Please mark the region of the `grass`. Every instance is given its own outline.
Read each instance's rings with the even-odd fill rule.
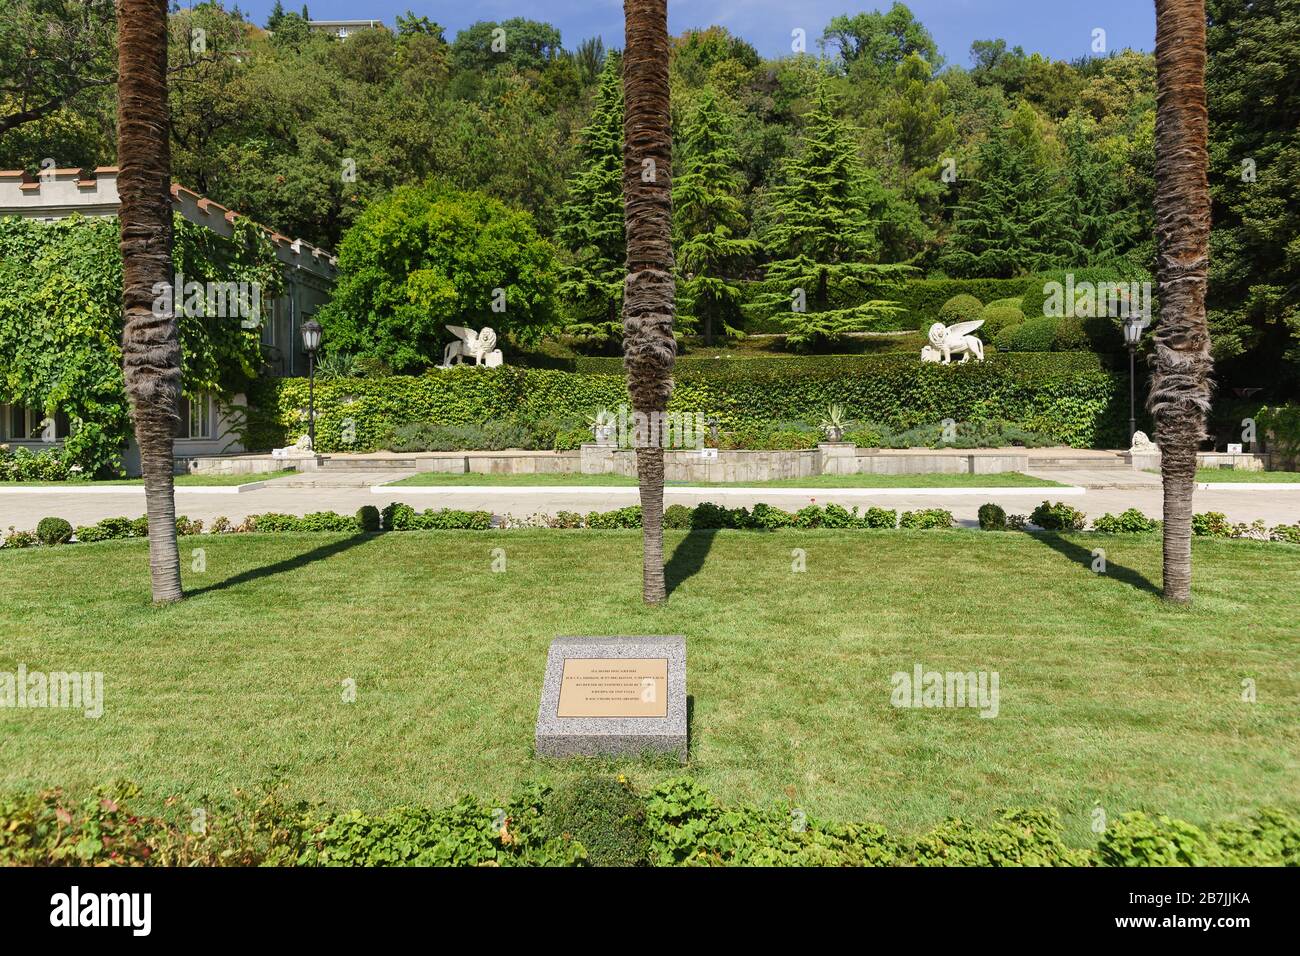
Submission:
[[[176,487],[235,486],[256,482],[281,478],[296,473],[295,469],[283,469],[274,472],[259,474],[188,474],[176,476],[174,480]],[[8,487],[72,487],[83,486],[88,488],[125,485],[143,485],[143,478],[134,479],[113,479],[78,482],[58,481],[0,482],[0,489]]]
[[[547,645],[558,634],[686,634],[693,774],[726,801],[798,805],[823,818],[872,820],[915,832],[952,815],[984,823],[999,806],[1052,805],[1061,809],[1072,842],[1090,845],[1090,811],[1158,810],[1202,824],[1266,804],[1300,810],[1300,674],[1295,667],[1300,547],[1244,541],[1195,541],[1195,605],[1167,607],[1154,592],[1160,566],[1159,536],[1055,536],[957,531],[666,534],[670,602],[658,609],[641,605],[639,532],[410,532],[380,536],[312,534],[234,535],[181,539],[186,601],[160,610],[149,606],[146,542],[131,541],[0,552],[6,599],[0,603],[0,669],[103,671],[106,713],[96,721],[71,711],[0,709],[0,791],[62,785],[78,792],[117,778],[134,779],[156,805],[171,793],[196,802],[281,776],[289,795],[362,809],[504,796],[526,780],[576,774],[587,766],[534,761],[532,739]],[[927,669],[1000,672],[1000,716],[982,720],[974,710],[902,710],[890,706],[890,675],[920,664]],[[642,786],[682,771],[632,761],[618,766]],[[1110,573],[1089,570],[1096,547],[1105,547]],[[1256,681],[1258,703],[1241,701],[1245,678]],[[342,681],[356,680],[356,703],[342,702]],[[796,547],[806,552],[806,573],[791,572]],[[492,572],[495,548],[505,548],[506,572]],[[198,547],[205,549],[206,571],[192,570]]]
[[[875,475],[871,474],[825,475],[736,483],[681,481],[666,482],[669,486],[716,487],[874,488],[915,487],[1062,487],[1059,483],[1016,472],[989,474],[943,474]],[[389,487],[410,486],[420,487],[482,485],[535,486],[636,486],[636,478],[609,474],[589,475],[572,473],[536,474],[451,474],[424,472],[391,483]]]
[[[1198,468],[1196,474],[1196,482],[1217,483],[1231,482],[1236,483],[1300,483],[1300,472],[1276,471],[1254,471],[1212,468]]]

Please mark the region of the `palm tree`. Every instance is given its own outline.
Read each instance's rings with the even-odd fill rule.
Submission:
[[[178,331],[171,300],[160,306],[156,286],[171,288],[173,280],[168,97],[167,90],[167,0],[117,0],[119,67],[117,108],[121,251],[123,268],[123,370],[144,477],[153,601],[161,604],[182,598],[176,527],[173,476],[173,440],[178,421],[181,376]]]
[[[673,333],[674,307],[674,262],[671,241],[671,139],[669,101],[669,40],[665,0],[624,0],[625,17],[624,88],[624,195],[627,260],[623,313],[624,329],[624,359],[635,418],[650,426],[637,428],[636,444],[638,479],[643,516],[643,597],[651,605],[666,600],[662,534],[664,467],[661,425],[673,385],[672,372],[676,349]]]
[[[1154,336],[1153,376],[1148,405],[1156,423],[1156,441],[1162,453],[1163,507],[1163,597],[1185,603],[1191,600],[1191,532],[1193,488],[1199,443],[1206,437],[1206,418],[1210,404],[1212,363],[1205,305],[1209,254],[1210,198],[1208,183],[1208,119],[1205,88],[1206,20],[1204,0],[1156,0],[1157,27],[1156,40],[1157,88],[1155,211],[1160,318]]]

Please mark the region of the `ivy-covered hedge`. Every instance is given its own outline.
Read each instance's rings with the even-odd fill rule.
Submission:
[[[117,219],[72,217],[51,224],[15,217],[0,218],[0,402],[28,406],[48,415],[65,414],[71,422],[71,434],[64,444],[64,463],[80,466],[86,476],[121,473],[120,458],[131,428],[121,368],[122,274]],[[187,282],[257,282],[265,309],[282,288],[280,266],[273,247],[263,231],[244,218],[236,219],[234,239],[226,239],[177,215],[174,219],[173,265]],[[188,395],[210,392],[227,395],[242,391],[261,366],[260,330],[242,328],[240,318],[205,318],[196,302],[178,320],[182,349],[184,387]]]
[[[1050,808],[1008,809],[982,825],[953,818],[921,834],[896,833],[874,822],[839,822],[823,819],[796,805],[724,805],[691,777],[677,777],[640,794],[623,778],[590,776],[550,785],[532,782],[507,801],[491,802],[468,798],[446,808],[405,807],[372,814],[283,801],[275,791],[259,795],[241,793],[226,806],[205,809],[205,827],[196,834],[182,805],[169,818],[133,813],[138,788],[121,784],[77,801],[56,790],[0,798],[0,865],[399,866],[1178,866],[1300,866],[1300,819],[1272,807],[1204,829],[1182,820],[1139,812],[1121,814],[1107,825],[1095,848],[1071,846],[1065,841],[1060,813]]]
[[[678,372],[670,410],[715,416],[723,430],[770,427],[780,422],[817,420],[831,403],[841,404],[850,418],[906,429],[951,418],[959,422],[999,421],[1079,448],[1121,442],[1127,402],[1124,379],[1093,354],[992,355],[986,362],[941,366],[906,355],[800,357],[692,363]],[[629,401],[617,359],[610,359],[610,374],[590,374],[512,367],[492,369],[461,368],[415,376],[333,380],[316,385],[317,447],[324,452],[373,450],[400,425],[412,423],[471,424],[509,417],[533,419],[583,416],[601,406],[614,408]],[[261,380],[251,392],[245,447],[263,449],[289,444],[307,431],[308,383],[304,379]]]

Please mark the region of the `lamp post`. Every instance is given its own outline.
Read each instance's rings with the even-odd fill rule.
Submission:
[[[308,319],[301,327],[303,345],[309,361],[309,439],[313,454],[316,450],[315,433],[314,398],[314,381],[315,359],[321,343],[322,331],[321,325],[313,319]]]
[[[1145,319],[1139,314],[1131,313],[1124,318],[1123,325],[1123,331],[1124,339],[1128,349],[1130,361],[1130,416],[1129,420],[1130,448],[1132,447],[1133,437],[1136,431],[1135,406],[1135,354],[1146,324]]]

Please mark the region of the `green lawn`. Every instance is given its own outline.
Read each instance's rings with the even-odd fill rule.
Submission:
[[[1210,468],[1198,468],[1196,474],[1197,482],[1216,483],[1230,482],[1253,483],[1300,483],[1300,472],[1274,471],[1256,471]]]
[[[348,808],[448,803],[469,792],[491,800],[531,778],[578,772],[582,764],[536,763],[530,750],[547,645],[556,634],[685,634],[688,640],[693,773],[726,801],[773,804],[791,799],[822,818],[869,819],[915,831],[953,814],[979,822],[1005,805],[1055,805],[1073,841],[1090,845],[1089,814],[1097,802],[1111,814],[1141,807],[1204,823],[1267,803],[1300,809],[1300,690],[1295,623],[1300,617],[1300,547],[1255,542],[1196,540],[1196,605],[1168,608],[1153,592],[1160,564],[1158,536],[1039,536],[971,531],[667,533],[671,600],[659,610],[641,605],[639,532],[541,531],[411,532],[378,536],[311,534],[209,536],[180,542],[188,600],[165,609],[149,607],[145,541],[0,552],[5,598],[0,604],[0,671],[99,670],[105,674],[105,714],[95,721],[70,711],[0,710],[0,791],[60,785],[79,791],[116,778],[134,779],[155,804],[171,793],[198,800],[282,775],[290,794]],[[982,720],[974,710],[902,710],[890,706],[890,674],[925,669],[1000,672],[1000,716]],[[678,771],[629,762],[624,771],[644,785]],[[1088,569],[1096,547],[1105,547],[1110,573]],[[341,681],[356,680],[356,703],[341,701]],[[1241,701],[1244,678],[1257,684],[1258,703]],[[806,552],[806,573],[791,572],[795,548]],[[491,572],[496,547],[506,551],[506,572]],[[206,572],[193,572],[194,548],[205,549]]]
[[[297,472],[293,469],[284,469],[263,474],[211,475],[188,474],[176,476],[174,482],[177,487],[212,486],[234,486],[285,477]],[[31,482],[0,482],[0,489],[8,487],[80,487],[92,488],[110,485],[143,485],[143,478],[75,482],[64,481],[60,482],[39,481]]]
[[[860,474],[843,476],[823,475],[796,478],[734,483],[667,481],[668,486],[719,487],[871,488],[916,487],[1062,487],[1059,483],[1015,472],[977,475],[963,474],[940,474],[882,475]],[[522,475],[518,474],[447,474],[426,472],[393,482],[391,486],[416,486],[420,487],[477,485],[546,486],[636,486],[636,479],[617,475],[587,475],[571,473]]]

